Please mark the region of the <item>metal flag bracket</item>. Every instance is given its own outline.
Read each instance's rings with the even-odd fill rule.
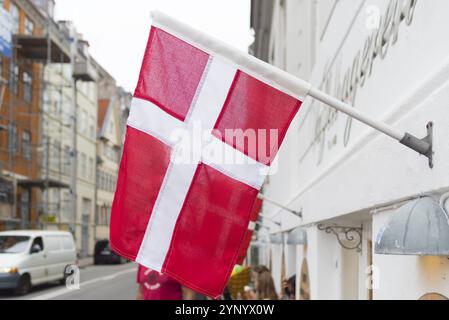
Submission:
[[[417,138],[409,133],[405,133],[404,138],[399,142],[408,147],[422,155],[426,156],[428,159],[430,168],[433,168],[434,164],[433,163],[433,153],[434,155],[433,146],[433,129],[434,125],[433,122],[429,122],[426,127],[427,129],[427,136],[422,139]]]

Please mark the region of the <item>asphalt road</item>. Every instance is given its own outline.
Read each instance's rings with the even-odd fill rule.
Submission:
[[[135,300],[137,289],[136,279],[137,265],[133,263],[127,263],[129,264],[117,265],[89,266],[80,270],[80,281],[79,289],[69,289],[64,285],[53,283],[37,286],[27,295],[19,297],[15,296],[9,291],[0,291],[0,300],[4,299],[37,300]]]

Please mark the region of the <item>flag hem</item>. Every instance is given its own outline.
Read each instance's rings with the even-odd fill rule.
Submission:
[[[153,26],[165,31],[213,56],[218,56],[238,66],[239,69],[261,81],[266,83],[283,92],[293,97],[303,101],[308,94],[311,88],[311,84],[263,61],[249,54],[235,48],[215,38],[174,19],[158,11],[152,11]]]

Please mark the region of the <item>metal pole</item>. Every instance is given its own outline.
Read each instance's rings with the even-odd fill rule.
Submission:
[[[269,198],[262,194],[259,194],[258,197],[260,199],[270,203],[282,209],[292,213],[297,216],[302,217],[302,213],[294,210],[283,205]]]
[[[409,133],[398,130],[387,124],[369,117],[348,104],[341,101],[313,87],[310,90],[309,95],[317,100],[326,104],[377,130],[387,135],[413,150],[429,158],[429,165],[433,168],[432,159],[433,154],[432,137],[432,129],[433,123],[427,124],[428,136],[423,139],[418,138]]]

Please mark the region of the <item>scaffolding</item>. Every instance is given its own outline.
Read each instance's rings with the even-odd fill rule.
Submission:
[[[44,35],[14,34],[12,38],[13,46],[13,55],[9,62],[9,90],[6,95],[7,99],[7,117],[1,118],[2,128],[6,130],[6,143],[0,146],[0,150],[3,154],[7,154],[7,164],[2,167],[6,173],[2,179],[12,183],[13,187],[12,205],[9,220],[19,223],[21,228],[42,228],[41,217],[48,216],[51,211],[61,212],[61,196],[55,204],[50,202],[49,194],[51,189],[66,189],[70,187],[68,183],[64,183],[62,178],[64,169],[61,157],[63,153],[60,144],[51,142],[51,137],[58,137],[61,142],[66,124],[60,114],[52,114],[47,106],[57,104],[60,112],[64,109],[63,89],[65,85],[63,75],[64,64],[71,62],[70,47],[70,42],[49,14],[45,18],[45,31]],[[56,64],[60,65],[61,77],[60,83],[53,83],[48,77],[48,69]],[[25,83],[25,70],[29,70],[34,77],[39,73],[40,86],[36,85],[35,79],[31,78],[31,83]],[[23,99],[18,99],[19,83],[21,84]],[[59,94],[58,101],[51,101],[47,98],[55,99],[55,95],[48,92],[55,92]],[[50,116],[57,126],[48,127]],[[34,221],[30,218],[32,212],[39,218]],[[18,132],[22,132],[22,140],[18,138]],[[30,87],[25,94],[25,85]],[[20,189],[20,202],[18,195]]]

